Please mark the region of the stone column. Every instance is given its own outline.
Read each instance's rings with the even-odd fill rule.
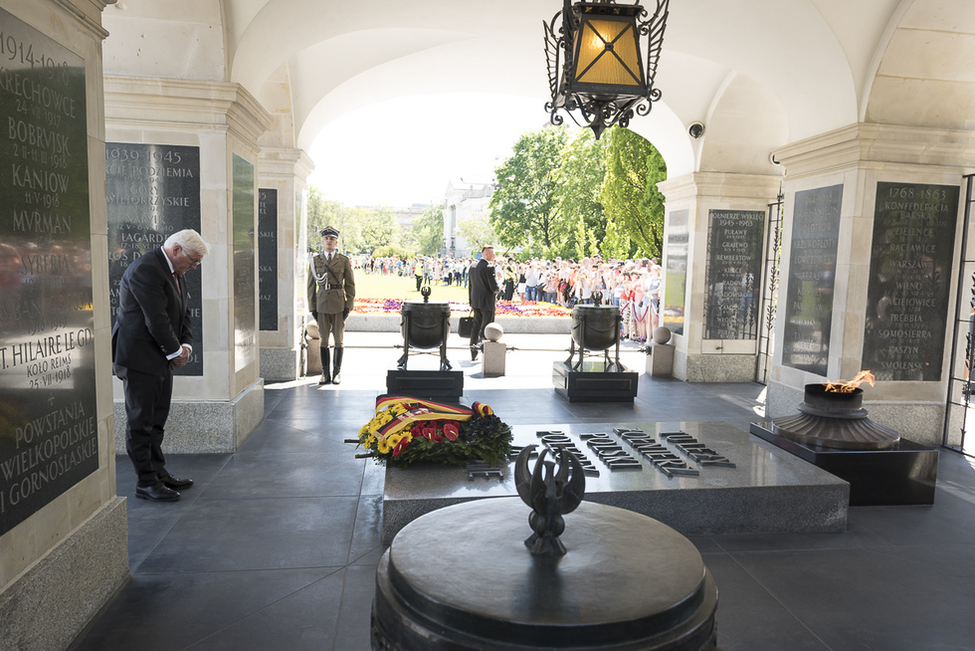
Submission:
[[[748,382],[754,380],[758,347],[756,318],[761,289],[762,251],[765,241],[767,207],[779,193],[781,177],[771,176],[709,172],[699,172],[657,184],[666,198],[663,291],[661,295],[661,324],[672,330],[675,349],[673,376],[691,382]]]
[[[305,293],[304,276],[306,264],[303,210],[305,204],[306,180],[314,167],[310,159],[302,150],[264,147],[261,151],[258,167],[259,201],[259,222],[263,219],[267,225],[274,225],[274,232],[259,231],[259,257],[267,259],[259,261],[260,301],[259,305],[260,339],[260,374],[267,381],[292,381],[300,376],[302,314],[304,310],[299,311]]]
[[[66,648],[128,576],[126,501],[116,496],[112,414],[104,151],[105,141],[102,66],[102,10],[113,0],[0,0],[0,24],[3,28],[0,118],[4,126],[0,154],[0,194],[5,211],[0,227],[0,262],[5,273],[0,289],[0,382],[4,405],[0,421],[0,647],[44,650]]]
[[[952,343],[951,339],[958,291],[964,193],[961,178],[975,159],[974,132],[860,123],[796,143],[774,153],[788,171],[785,182],[785,226],[774,354],[767,399],[768,417],[794,414],[806,383],[852,379],[862,368],[873,371],[879,380],[874,388],[865,387],[864,404],[873,420],[895,428],[906,438],[928,445],[941,444]]]
[[[193,290],[193,273],[199,276],[201,297],[194,335],[195,351],[187,372],[175,378],[172,408],[167,426],[165,450],[170,453],[204,453],[235,452],[264,418],[263,380],[259,372],[257,245],[258,195],[257,191],[258,139],[272,121],[266,110],[240,84],[128,76],[106,76],[106,118],[109,147],[109,182],[118,172],[120,197],[111,196],[109,203],[137,204],[125,211],[128,229],[138,232],[138,216],[143,213],[162,216],[153,223],[153,233],[166,234],[178,229],[176,224],[166,225],[166,202],[192,208],[197,201],[201,235],[212,248],[201,267],[187,274]],[[178,174],[187,179],[198,173],[199,196],[164,197],[165,187],[158,179]],[[121,382],[115,381],[116,449],[123,453],[125,417]],[[175,154],[197,155],[198,164],[177,168]],[[134,164],[124,162],[124,157],[140,159]]]

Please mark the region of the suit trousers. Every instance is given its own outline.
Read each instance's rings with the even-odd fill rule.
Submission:
[[[173,374],[168,368],[164,374],[149,374],[123,367],[116,367],[116,373],[123,383],[127,421],[126,430],[126,450],[137,472],[139,485],[144,486],[155,484],[161,476],[166,475],[165,460],[161,447],[164,436],[164,429],[170,410],[173,382]]]
[[[483,331],[485,326],[494,321],[495,317],[495,308],[493,307],[489,309],[472,308],[473,316],[470,345],[473,346],[477,345],[483,337]]]
[[[343,343],[345,320],[342,312],[331,314],[318,313],[318,323],[320,335],[320,347],[328,347],[329,335],[331,334],[336,348],[343,348]]]

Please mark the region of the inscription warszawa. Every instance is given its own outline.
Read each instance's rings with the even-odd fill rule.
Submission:
[[[0,9],[0,194],[0,209],[6,213],[0,221],[0,535],[6,533],[99,468],[95,394],[85,68],[83,59],[8,13]]]
[[[894,183],[878,183],[876,201],[862,364],[862,368],[871,370],[878,380],[910,380],[937,381],[941,379],[948,305],[960,187],[952,186]]]

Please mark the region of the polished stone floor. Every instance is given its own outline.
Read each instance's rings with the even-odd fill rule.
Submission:
[[[118,494],[127,497],[131,578],[72,645],[74,651],[138,651],[193,649],[366,651],[375,566],[383,550],[380,542],[382,470],[370,462],[353,459],[354,446],[345,443],[372,414],[375,396],[383,390],[385,371],[400,353],[390,348],[399,337],[350,333],[342,387],[323,387],[308,381],[266,386],[266,420],[236,454],[169,456],[169,470],[197,481],[179,503],[157,504],[134,499],[135,476],[125,456],[118,459]],[[723,535],[693,537],[719,588],[719,645],[727,651],[940,651],[975,648],[975,460],[942,450],[935,506],[851,507],[847,531],[836,534]],[[741,428],[762,415],[760,384],[690,384],[642,375],[638,397],[633,404],[568,403],[554,395],[550,380],[552,361],[560,358],[560,338],[511,335],[506,377],[484,379],[459,346],[450,351],[456,367],[464,369],[467,397],[489,403],[508,423],[723,420]],[[631,349],[624,352],[624,362],[637,368],[642,356]],[[419,358],[410,368],[425,368],[436,360]]]

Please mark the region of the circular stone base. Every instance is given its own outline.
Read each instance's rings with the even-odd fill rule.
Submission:
[[[529,509],[518,497],[478,500],[441,509],[415,520],[400,531],[379,564],[372,625],[372,649],[411,651],[483,649],[554,649],[634,651],[668,651],[714,649],[717,589],[696,548],[681,534],[655,520],[623,509],[585,502],[565,517],[565,531],[561,538],[568,551],[563,557],[533,557],[523,543],[532,532],[528,524]]]

